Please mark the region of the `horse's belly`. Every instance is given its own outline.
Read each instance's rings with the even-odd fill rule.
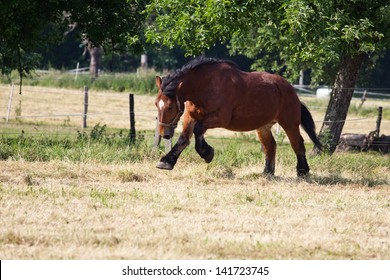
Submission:
[[[272,91],[270,92],[267,91],[260,94],[254,91],[250,92],[243,92],[241,95],[240,102],[234,106],[231,112],[231,116],[227,129],[235,131],[248,131],[257,129],[263,126],[273,122],[277,121],[277,117],[279,112],[280,102],[280,95]]]
[[[244,117],[242,118],[232,118],[232,119],[229,124],[226,128],[227,129],[234,131],[242,132],[245,131],[249,131],[257,129],[270,123],[274,123],[275,119],[271,117],[267,118],[255,118],[257,117],[251,118]]]

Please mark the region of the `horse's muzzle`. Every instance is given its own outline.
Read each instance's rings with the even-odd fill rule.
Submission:
[[[173,127],[164,127],[163,132],[163,134],[161,135],[163,138],[168,140],[172,138],[174,133],[174,129],[176,128]]]

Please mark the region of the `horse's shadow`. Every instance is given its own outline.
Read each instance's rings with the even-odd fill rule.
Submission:
[[[364,177],[358,178],[345,178],[338,174],[334,174],[325,176],[322,176],[313,174],[304,179],[309,183],[321,185],[357,185],[369,187],[374,187],[387,185],[389,187],[390,183],[388,180],[381,178]]]
[[[323,176],[314,174],[310,174],[303,178],[275,176],[264,175],[260,177],[265,178],[270,181],[286,182],[297,181],[305,182],[310,184],[322,186],[332,186],[341,185],[345,186],[350,185],[356,185],[369,187],[386,186],[390,186],[390,182],[388,180],[380,178],[363,177],[361,178],[346,178],[338,174],[335,174]]]

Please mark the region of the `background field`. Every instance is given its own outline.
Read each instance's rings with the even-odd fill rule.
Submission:
[[[0,165],[0,259],[274,259],[390,259],[390,156],[377,153],[337,153],[331,156],[308,156],[312,175],[305,180],[297,179],[295,172],[295,156],[282,132],[278,138],[278,153],[275,179],[261,176],[264,159],[254,133],[239,134],[220,130],[209,131],[207,140],[218,150],[214,161],[207,166],[196,154],[191,146],[183,154],[174,170],[170,172],[158,170],[154,167],[163,152],[163,147],[154,151],[152,147],[156,113],[151,95],[135,95],[136,127],[140,138],[134,146],[127,142],[128,116],[128,94],[90,91],[88,130],[81,130],[81,117],[68,115],[83,113],[83,91],[27,87],[22,95],[15,94],[10,123],[1,118]],[[375,128],[377,105],[385,107],[380,133],[390,135],[389,111],[390,103],[385,101],[367,101],[361,111],[355,110],[359,101],[355,100],[343,132],[367,133]],[[326,102],[306,97],[302,98],[311,110],[316,121],[322,121]],[[8,100],[9,87],[0,86],[0,115],[5,117]],[[308,152],[313,145],[306,141]]]

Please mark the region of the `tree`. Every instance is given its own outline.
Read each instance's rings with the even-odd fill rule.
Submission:
[[[37,66],[40,58],[35,49],[48,45],[52,41],[60,41],[69,28],[68,26],[77,26],[88,40],[89,46],[106,47],[117,51],[133,50],[139,51],[142,47],[138,40],[142,33],[145,16],[142,12],[148,0],[117,0],[107,1],[85,0],[58,0],[40,1],[36,0],[28,1],[19,0],[7,1],[1,0],[0,19],[0,65],[3,73],[8,73],[13,69],[18,69],[21,78]],[[51,33],[44,32],[48,26],[55,26]]]
[[[59,20],[62,16],[62,9],[60,8],[66,1],[25,1],[21,0],[7,1],[2,0],[0,12],[0,65],[2,74],[8,73],[15,69],[19,70],[20,78],[38,65],[40,57],[35,51],[38,47],[42,47],[45,43],[55,40],[59,38],[55,33],[45,32],[45,27],[51,23]]]
[[[187,54],[192,55],[202,52],[217,42],[229,42],[232,53],[242,53],[256,60],[254,67],[280,72],[291,79],[296,79],[301,70],[311,69],[313,83],[324,82],[333,84],[331,96],[320,134],[328,136],[329,152],[333,153],[340,137],[360,68],[364,59],[390,48],[390,4],[388,0],[268,0],[236,1],[232,0],[214,1],[193,0],[189,2],[177,0],[155,0],[147,7],[148,14],[155,19],[153,25],[149,26],[146,33],[149,40],[171,46],[178,44],[187,50]]]
[[[77,26],[83,34],[83,42],[90,55],[91,60],[90,67],[91,79],[96,79],[98,74],[98,68],[102,54],[104,49],[110,50],[112,54],[119,52],[123,53],[129,51],[141,52],[142,46],[139,39],[142,34],[143,26],[145,19],[145,15],[143,11],[147,2],[146,0],[119,0],[107,1],[85,0],[83,1],[74,1],[75,5],[70,6],[67,10],[67,19],[71,26]]]

